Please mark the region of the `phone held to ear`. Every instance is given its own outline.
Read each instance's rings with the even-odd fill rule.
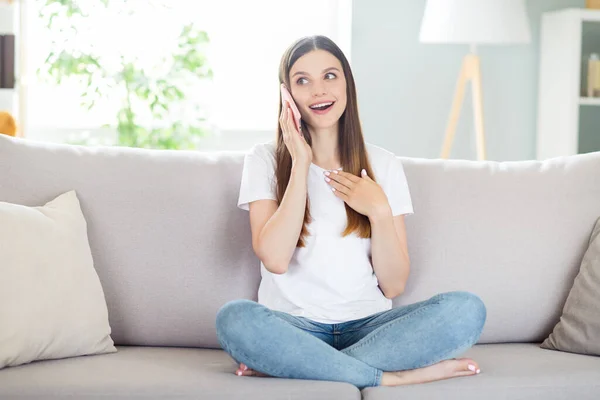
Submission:
[[[301,133],[301,115],[290,93],[283,83],[281,85],[281,89],[282,103],[285,108],[285,102],[289,103],[293,114],[294,121],[296,122],[296,126],[299,133]]]

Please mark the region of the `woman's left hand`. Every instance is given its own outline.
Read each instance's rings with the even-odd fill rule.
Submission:
[[[370,218],[391,212],[387,197],[380,185],[371,179],[363,168],[361,172],[362,178],[349,173],[335,170],[325,172],[325,180],[331,187],[334,194],[346,202],[352,208],[356,211]]]

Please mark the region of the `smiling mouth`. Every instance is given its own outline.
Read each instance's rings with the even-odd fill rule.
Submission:
[[[318,104],[311,106],[308,107],[311,109],[317,111],[323,111],[328,109],[332,107],[335,103],[336,102],[325,102],[323,103]]]

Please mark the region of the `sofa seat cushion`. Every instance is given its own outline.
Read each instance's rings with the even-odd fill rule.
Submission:
[[[538,344],[486,344],[475,346],[460,356],[472,358],[479,363],[481,370],[480,375],[456,378],[424,384],[390,388],[382,387],[363,389],[364,400],[398,400],[402,399],[459,400],[483,399],[488,400],[522,399],[559,400],[569,399],[586,400],[597,400],[600,396],[600,357],[561,352],[541,349]]]
[[[308,381],[235,376],[236,363],[222,350],[154,347],[126,347],[120,346],[117,353],[58,360],[36,362],[26,365],[0,370],[0,399],[52,400],[61,398],[116,400],[135,398],[140,399],[262,399],[348,399],[357,400],[361,398],[360,391],[351,384],[320,381]]]
[[[39,362],[0,371],[0,398],[38,400],[70,397],[80,399],[127,399],[131,398],[150,399],[311,399],[360,399],[362,394],[354,386],[342,383],[247,377],[233,375],[236,365],[227,354],[220,350],[136,347],[118,347],[118,353]],[[538,344],[487,344],[474,346],[462,356],[477,359],[483,372],[477,376],[457,378],[424,384],[390,388],[381,387],[363,389],[362,396],[365,400],[429,399],[433,400],[504,399],[542,399],[547,400],[573,398],[580,400],[597,399],[600,392],[600,357],[589,356],[541,349]]]

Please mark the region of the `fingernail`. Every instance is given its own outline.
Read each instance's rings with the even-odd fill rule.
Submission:
[[[242,376],[242,371],[237,371],[237,375],[240,376]]]
[[[336,170],[332,171],[336,174],[338,174],[338,170]]]
[[[335,192],[337,190],[334,188],[332,188],[332,191]]]
[[[331,180],[330,178],[326,177],[325,176],[325,181],[328,182],[332,181]]]
[[[244,371],[248,369],[249,368],[245,365],[244,364],[243,369]]]
[[[469,364],[468,367],[468,369],[472,371],[476,371],[476,369],[474,365]]]
[[[477,369],[476,373],[479,374],[480,373],[480,369]]]
[[[330,173],[329,171],[325,171],[324,173],[327,177],[328,175],[329,177]]]

